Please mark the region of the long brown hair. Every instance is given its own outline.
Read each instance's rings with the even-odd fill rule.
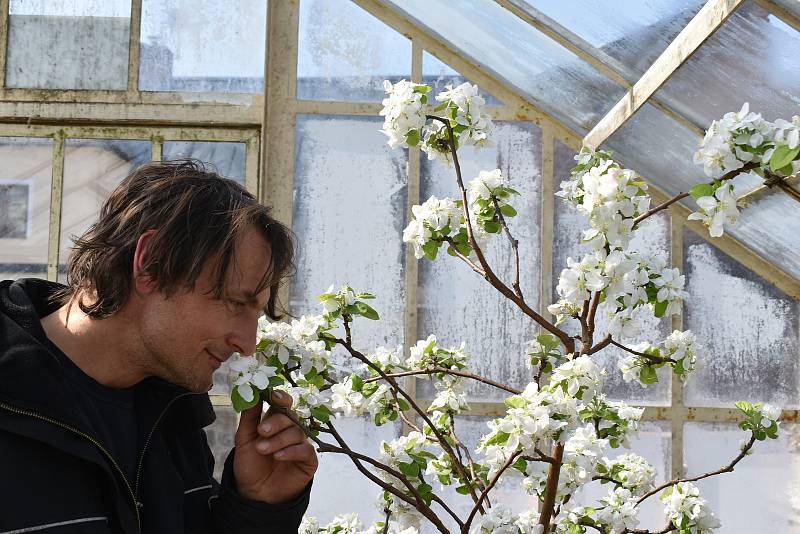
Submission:
[[[76,240],[69,257],[67,271],[67,287],[54,296],[55,301],[64,303],[75,296],[83,313],[98,319],[113,315],[126,303],[132,287],[132,269],[134,253],[139,237],[149,230],[156,230],[149,243],[142,273],[152,278],[161,292],[168,297],[180,289],[192,290],[206,262],[214,260],[214,298],[222,297],[227,272],[235,263],[236,247],[245,231],[252,226],[260,229],[271,247],[271,265],[266,269],[256,292],[271,288],[266,313],[273,319],[281,318],[277,308],[278,286],[294,271],[294,241],[292,231],[271,216],[270,209],[258,203],[254,196],[234,180],[224,178],[198,160],[186,159],[167,162],[148,163],[139,167],[122,181],[103,204],[98,221]]]

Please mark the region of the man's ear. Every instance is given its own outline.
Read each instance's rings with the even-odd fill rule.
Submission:
[[[150,240],[155,233],[155,230],[148,230],[139,237],[134,253],[132,270],[134,286],[133,290],[140,294],[150,294],[156,290],[156,286],[155,282],[150,275],[144,272],[144,266],[148,258]]]

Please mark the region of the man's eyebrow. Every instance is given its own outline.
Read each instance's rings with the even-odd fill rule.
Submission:
[[[251,304],[258,304],[258,299],[257,294],[251,291],[245,290],[240,290],[236,291],[229,291],[229,297],[241,298],[245,300]]]

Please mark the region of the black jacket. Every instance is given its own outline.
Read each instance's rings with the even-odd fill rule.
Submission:
[[[59,286],[43,280],[0,281],[0,533],[45,531],[49,534],[85,533],[90,534],[206,534],[295,533],[308,503],[310,486],[296,502],[286,505],[273,505],[247,500],[237,494],[231,470],[234,451],[227,457],[221,485],[212,476],[214,462],[203,428],[213,422],[215,416],[207,394],[194,394],[152,377],[135,386],[138,425],[148,438],[140,453],[137,480],[127,480],[111,455],[92,437],[86,417],[70,401],[70,393],[55,355],[48,350],[40,319],[55,310],[48,302],[48,295]]]

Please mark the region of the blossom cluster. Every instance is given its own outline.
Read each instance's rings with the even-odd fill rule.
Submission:
[[[702,165],[707,176],[714,179],[714,183],[695,186],[690,192],[697,202],[699,210],[689,216],[689,220],[699,220],[708,228],[712,238],[723,235],[725,224],[736,224],[738,217],[738,211],[732,185],[719,180],[727,174],[742,169],[748,164],[755,167],[754,171],[763,177],[768,171],[778,176],[787,176],[800,172],[800,116],[794,116],[791,121],[777,119],[774,123],[764,120],[760,114],[749,111],[749,105],[745,103],[739,112],[730,112],[712,123],[693,158],[695,163]]]
[[[298,534],[381,534],[385,532],[388,534],[419,534],[418,528],[410,527],[398,528],[396,524],[391,522],[386,529],[382,521],[373,523],[369,528],[363,530],[363,526],[356,513],[336,515],[326,526],[321,527],[316,519],[308,516],[304,517],[298,529]]]
[[[720,522],[712,512],[706,500],[700,497],[698,488],[690,482],[680,482],[666,489],[661,495],[661,500],[664,504],[664,512],[674,527],[680,532],[690,532],[694,534],[710,534],[712,530],[721,526]]]
[[[618,366],[623,375],[623,379],[627,382],[638,380],[645,385],[657,382],[656,369],[665,365],[670,365],[681,380],[685,381],[696,366],[696,354],[698,347],[695,334],[690,330],[683,331],[675,330],[656,346],[651,346],[646,343],[634,345],[629,348],[645,356],[630,353],[618,360]]]
[[[503,505],[499,504],[489,509],[486,514],[480,517],[472,526],[470,530],[470,534],[541,534],[543,531],[543,526],[538,524],[539,520],[539,513],[535,511],[528,511],[517,514],[513,514],[509,508]]]
[[[449,85],[434,98],[439,104],[432,110],[441,114],[441,118],[427,123],[426,108],[428,104],[428,93],[432,90],[429,86],[403,80],[396,83],[384,82],[384,89],[387,94],[380,114],[385,117],[382,129],[389,139],[389,146],[413,147],[418,145],[427,154],[429,159],[443,159],[449,163],[451,156],[451,142],[457,148],[461,145],[473,145],[479,148],[488,145],[493,126],[492,120],[485,110],[485,100],[480,96],[478,87],[469,83],[464,83],[455,87]],[[450,131],[455,139],[450,140]]]

